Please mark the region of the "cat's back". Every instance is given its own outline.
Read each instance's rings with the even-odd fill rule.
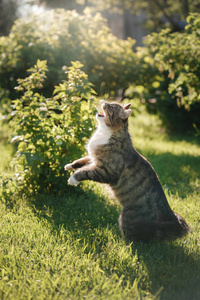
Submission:
[[[142,207],[143,205],[144,210],[151,205],[156,207],[160,203],[162,204],[167,202],[162,200],[165,200],[166,198],[157,175],[151,164],[140,154],[133,148],[130,148],[124,161],[124,167],[119,179],[117,183],[113,188],[118,199],[123,206],[135,205],[135,207]]]

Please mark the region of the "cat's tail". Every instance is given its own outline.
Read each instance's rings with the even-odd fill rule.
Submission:
[[[131,241],[142,241],[147,242],[151,240],[174,240],[180,238],[184,236],[191,231],[190,227],[189,227],[184,219],[180,216],[177,213],[173,212],[173,217],[168,220],[151,221],[142,219],[138,220],[134,220],[128,221],[124,214],[122,209],[119,219],[119,224],[122,234],[126,240]]]

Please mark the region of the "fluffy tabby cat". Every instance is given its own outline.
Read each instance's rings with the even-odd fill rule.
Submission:
[[[83,180],[92,180],[110,185],[116,197],[123,207],[119,217],[119,225],[123,236],[129,241],[133,240],[138,241],[148,241],[153,239],[160,240],[166,240],[175,239],[184,236],[190,229],[184,219],[176,213],[171,210],[158,178],[151,164],[141,155],[134,149],[128,130],[128,118],[131,113],[130,104],[124,107],[117,103],[104,103],[102,106],[103,113],[95,115],[98,121],[98,128],[90,140],[87,147],[88,151],[88,156],[77,160],[72,163],[65,166],[65,170],[77,169],[67,182],[72,185],[77,185]]]

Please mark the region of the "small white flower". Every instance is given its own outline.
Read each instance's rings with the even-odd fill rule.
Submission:
[[[63,144],[62,140],[58,140],[57,142],[56,140],[56,145],[58,145],[58,146]]]

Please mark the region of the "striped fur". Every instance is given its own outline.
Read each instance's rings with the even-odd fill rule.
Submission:
[[[106,183],[110,185],[116,197],[122,205],[122,210],[119,219],[119,225],[123,236],[129,241],[133,240],[138,241],[148,241],[153,239],[160,240],[166,240],[175,239],[183,236],[191,230],[182,217],[172,211],[168,203],[156,173],[150,163],[134,149],[128,130],[128,118],[131,113],[130,104],[124,107],[117,103],[104,103],[102,107],[104,113],[96,115],[99,125],[97,130],[94,134],[88,144],[88,152],[89,156],[75,161],[71,164],[66,165],[64,169],[77,169],[69,180],[69,184],[76,185],[83,180],[91,180],[103,183]]]

